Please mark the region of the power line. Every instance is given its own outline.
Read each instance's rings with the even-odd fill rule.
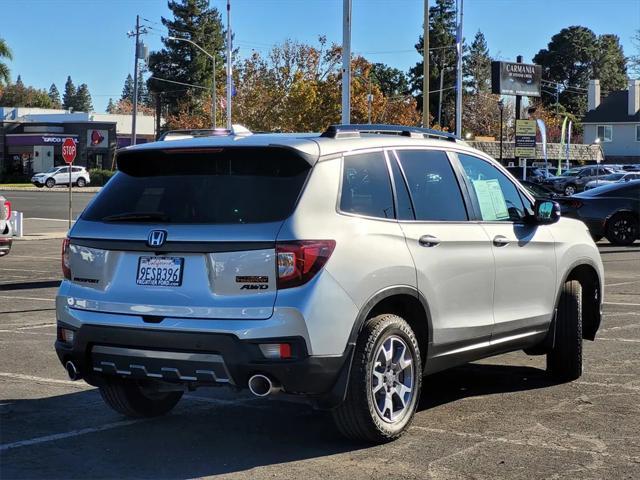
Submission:
[[[209,90],[209,88],[197,85],[190,84],[182,82],[175,81],[161,78],[153,76],[152,76],[148,78],[152,79],[164,82],[175,84],[192,87],[193,88],[198,88],[206,90]]]

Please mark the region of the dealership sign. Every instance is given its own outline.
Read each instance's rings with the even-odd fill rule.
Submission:
[[[539,97],[541,86],[541,66],[537,65],[520,63],[495,61],[491,64],[492,70],[492,93],[502,95],[509,95],[530,96]]]
[[[75,143],[77,144],[78,140],[75,135],[62,134],[58,135],[54,134],[37,135],[31,134],[6,134],[6,144],[9,146],[27,146],[50,145],[61,145],[66,137],[72,137]]]
[[[536,158],[536,120],[525,120],[517,119],[516,122],[515,149],[515,156],[523,158]]]

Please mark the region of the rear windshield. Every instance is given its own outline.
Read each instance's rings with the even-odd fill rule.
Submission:
[[[230,148],[224,149],[174,149],[132,152],[123,152],[118,155],[118,172],[107,184],[84,212],[82,218],[89,221],[206,224],[237,224],[270,222],[282,220],[289,216],[292,212],[310,169],[309,163],[292,151],[280,148]]]

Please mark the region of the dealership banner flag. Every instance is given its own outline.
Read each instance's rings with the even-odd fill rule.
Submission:
[[[547,148],[546,127],[544,121],[541,119],[537,119],[537,124],[541,134],[542,145],[544,161],[545,161],[545,169],[548,175],[548,167]]]
[[[566,131],[568,118],[569,117],[565,116],[562,124],[560,142],[560,153],[558,159],[558,167],[556,175],[561,175],[562,171],[562,155],[565,150],[565,143]]]
[[[569,121],[568,125],[567,136],[567,140],[565,146],[566,165],[566,169],[569,169],[570,159],[570,147],[571,141],[572,125],[572,121]]]

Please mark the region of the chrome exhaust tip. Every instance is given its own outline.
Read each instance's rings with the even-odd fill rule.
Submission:
[[[75,381],[81,379],[82,377],[79,371],[75,365],[72,361],[67,361],[65,365],[65,368],[67,372],[68,376],[70,380]]]
[[[264,375],[260,374],[256,374],[249,378],[248,385],[249,389],[254,396],[261,397],[265,397],[271,394],[279,392],[281,389],[280,385],[277,384],[268,377]]]

